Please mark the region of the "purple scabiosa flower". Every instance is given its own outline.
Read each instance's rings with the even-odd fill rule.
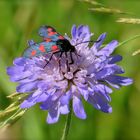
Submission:
[[[67,36],[65,36],[76,49],[77,55],[72,54],[74,62],[73,64],[69,64],[69,71],[66,63],[71,61],[70,54],[69,52],[67,57],[63,54],[59,63],[58,64],[58,60],[59,54],[55,54],[45,68],[44,66],[46,63],[46,59],[49,58],[49,53],[45,56],[26,58],[23,57],[17,58],[13,61],[14,66],[7,68],[7,72],[10,77],[11,81],[16,82],[19,84],[16,89],[17,92],[22,94],[27,93],[29,94],[27,98],[21,103],[20,108],[29,108],[39,102],[41,110],[48,110],[47,123],[54,123],[58,121],[60,114],[69,114],[69,104],[71,99],[74,113],[78,118],[82,119],[86,119],[86,114],[82,103],[82,99],[83,99],[92,105],[97,109],[102,111],[106,113],[112,113],[112,107],[108,104],[111,100],[110,95],[112,92],[111,86],[118,89],[122,86],[126,86],[132,84],[132,79],[124,77],[118,75],[124,73],[124,70],[119,66],[115,63],[122,60],[122,57],[119,55],[111,55],[115,48],[117,47],[118,43],[116,40],[111,41],[111,42],[102,48],[102,44],[106,36],[106,33],[101,34],[95,43],[90,48],[88,42],[93,34],[89,32],[89,27],[81,25],[82,26],[77,27],[74,25],[71,32],[72,36],[72,40]]]

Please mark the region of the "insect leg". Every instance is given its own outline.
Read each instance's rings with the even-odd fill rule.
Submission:
[[[44,67],[45,69],[46,66],[51,60],[54,54],[61,52],[59,51],[51,53],[51,55],[49,59],[50,60],[46,60],[45,58],[46,63]],[[59,57],[63,56],[62,55],[61,53]]]
[[[69,62],[68,64],[68,59],[67,52],[65,52],[66,60],[67,71],[69,72],[70,71]]]
[[[77,51],[74,51],[74,52],[78,59],[78,55],[80,57],[82,56],[78,54]]]
[[[60,69],[61,67],[61,63],[60,62],[63,52],[61,50],[60,55],[58,59],[59,67]]]
[[[74,62],[72,55],[72,52],[70,50],[70,56],[71,62],[68,64],[73,64]]]
[[[50,60],[46,60],[45,58],[46,63],[44,67],[43,67],[44,69],[51,60],[54,54],[55,53],[52,53],[49,59]]]

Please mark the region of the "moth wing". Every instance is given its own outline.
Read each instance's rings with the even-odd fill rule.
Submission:
[[[46,51],[46,53],[52,53],[57,52],[61,50],[61,46],[56,44],[56,42],[52,42],[44,43],[45,42],[41,43],[40,47],[41,46],[43,45]]]
[[[31,46],[26,49],[23,54],[23,57],[30,58],[32,57],[41,55],[41,53],[38,48],[39,46],[39,44],[35,44]]]
[[[64,39],[64,37],[57,32],[53,27],[49,26],[44,26],[40,27],[39,31],[39,35],[44,38],[42,39],[45,41],[51,42],[52,41],[56,41],[60,39]]]

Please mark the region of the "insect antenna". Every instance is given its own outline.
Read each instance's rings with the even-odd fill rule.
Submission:
[[[91,41],[87,41],[76,44],[75,46],[79,45],[83,43],[93,42],[96,43],[100,42],[102,40],[93,41],[95,40]]]

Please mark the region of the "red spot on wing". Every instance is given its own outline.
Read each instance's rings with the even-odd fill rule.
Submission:
[[[53,41],[49,38],[44,38],[44,41],[49,42]]]
[[[51,36],[58,33],[54,32],[49,32],[48,35]]]
[[[52,51],[58,51],[59,49],[57,45],[53,45],[51,48]]]
[[[31,56],[34,56],[36,54],[36,50],[34,50],[31,52]]]
[[[52,28],[49,28],[47,29],[49,33],[50,32],[52,31]]]
[[[64,39],[64,37],[60,35],[58,38],[60,39]]]
[[[40,45],[39,48],[40,51],[42,52],[46,52],[44,45]]]

